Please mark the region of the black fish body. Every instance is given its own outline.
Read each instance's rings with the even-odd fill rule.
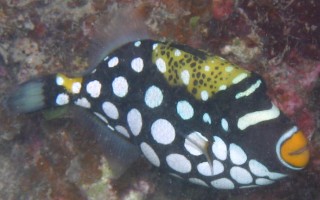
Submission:
[[[138,146],[145,157],[155,166],[173,175],[197,184],[222,189],[246,188],[270,184],[306,166],[309,159],[309,152],[306,147],[307,141],[302,132],[274,105],[266,94],[266,86],[259,75],[240,68],[219,57],[210,55],[206,52],[186,46],[149,40],[141,40],[128,43],[116,49],[103,59],[101,63],[90,72],[82,77],[69,78],[61,74],[52,75],[25,83],[10,97],[9,106],[19,112],[30,112],[45,108],[73,104],[87,109],[103,123],[108,130]]]

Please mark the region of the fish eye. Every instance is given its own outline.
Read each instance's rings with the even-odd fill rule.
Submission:
[[[277,143],[276,148],[277,155],[282,164],[289,168],[294,170],[298,170],[302,169],[308,164],[310,156],[310,153],[308,147],[308,141],[306,137],[304,136],[303,132],[299,130],[295,126],[283,134],[280,138]]]

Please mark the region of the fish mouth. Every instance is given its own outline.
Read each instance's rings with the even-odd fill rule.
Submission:
[[[310,157],[310,153],[308,145],[308,141],[303,132],[297,129],[297,127],[294,127],[282,135],[278,142],[277,147],[277,153],[280,160],[284,165],[292,169],[293,169],[297,170],[302,169],[308,164]]]

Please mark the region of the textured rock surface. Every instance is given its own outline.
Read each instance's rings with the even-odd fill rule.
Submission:
[[[320,7],[319,1],[288,1],[266,0],[261,1],[243,0],[201,0],[179,1],[166,0],[156,1],[105,0],[101,1],[83,0],[54,1],[18,0],[5,0],[0,2],[0,100],[2,101],[15,85],[37,75],[59,72],[73,74],[83,72],[94,59],[98,59],[104,47],[91,47],[98,43],[106,44],[97,32],[119,17],[118,13],[126,9],[122,16],[134,11],[150,34],[157,38],[165,38],[190,45],[197,48],[202,48],[223,56],[235,63],[261,74],[269,85],[271,97],[291,118],[297,122],[311,140],[312,159],[308,168],[292,178],[267,188],[234,192],[219,192],[188,184],[160,173],[143,160],[134,165],[119,180],[111,180],[107,162],[88,131],[84,129],[66,114],[63,119],[44,120],[42,113],[17,116],[0,107],[0,199],[116,199],[228,199],[320,199],[320,103],[320,83],[319,79],[320,67],[320,26],[318,14]],[[101,23],[102,15],[107,19],[105,23]]]

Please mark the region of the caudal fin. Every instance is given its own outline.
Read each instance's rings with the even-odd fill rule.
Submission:
[[[68,104],[70,100],[70,95],[64,85],[58,85],[56,80],[59,75],[48,75],[40,78],[32,79],[18,86],[9,96],[6,101],[6,105],[11,112],[20,113],[27,113],[36,111],[47,108],[58,106],[62,106]]]

